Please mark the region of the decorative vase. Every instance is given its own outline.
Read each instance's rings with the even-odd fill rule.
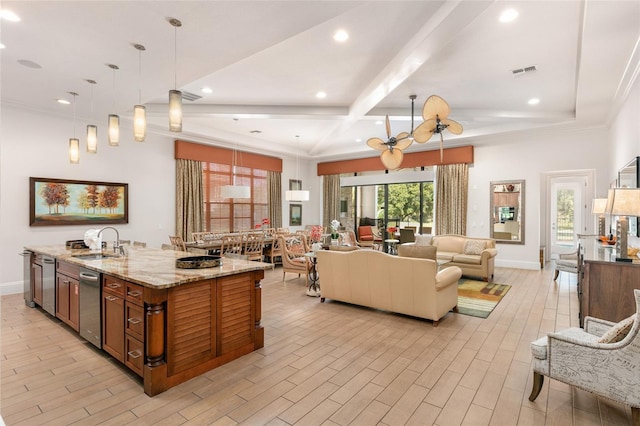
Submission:
[[[337,246],[338,244],[338,239],[336,238],[334,239],[333,237],[331,240],[331,245],[333,246]]]

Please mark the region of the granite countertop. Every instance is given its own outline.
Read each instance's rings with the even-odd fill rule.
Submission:
[[[175,265],[178,258],[198,255],[188,252],[129,246],[125,246],[127,255],[123,257],[111,257],[99,259],[81,259],[73,256],[94,253],[88,249],[69,249],[62,245],[35,246],[24,246],[28,250],[89,269],[110,275],[148,287],[159,289],[172,287],[187,283],[258,270],[272,269],[273,264],[267,263],[227,258],[222,258],[222,265],[217,267],[200,269],[178,269]],[[105,249],[105,254],[111,254],[110,249]]]

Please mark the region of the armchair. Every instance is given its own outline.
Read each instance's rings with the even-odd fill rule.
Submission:
[[[306,246],[306,240],[298,238],[300,236],[295,236],[286,237],[282,235],[278,235],[278,243],[282,251],[282,256],[283,282],[287,272],[297,273],[299,277],[304,274],[307,281],[311,266],[310,260],[303,255],[309,250]]]
[[[558,276],[560,271],[572,273],[577,274],[578,270],[578,251],[577,249],[570,253],[559,254],[557,259],[555,261],[555,267],[554,282]]]
[[[636,289],[634,293],[637,313],[617,324],[590,317],[585,318],[584,329],[571,328],[552,333],[531,343],[533,358],[533,387],[529,400],[534,401],[540,393],[545,376],[626,405],[631,405],[632,425],[640,425],[640,350],[640,306],[640,290]]]

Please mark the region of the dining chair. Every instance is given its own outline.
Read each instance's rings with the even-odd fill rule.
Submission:
[[[272,240],[270,248],[265,254],[269,261],[269,263],[276,264],[276,259],[278,258],[280,259],[279,263],[283,264],[282,263],[283,250],[282,250],[280,238],[276,237]]]
[[[165,243],[161,244],[161,249],[164,250],[174,250],[174,246],[170,244],[166,244]]]
[[[176,250],[186,251],[186,246],[184,241],[182,237],[180,236],[169,236],[170,243],[174,246]]]
[[[133,246],[136,247],[146,247],[147,245],[147,243],[146,242],[134,241],[133,242]]]
[[[400,231],[400,244],[411,242],[415,242],[415,229],[401,228]]]
[[[244,247],[243,254],[248,257],[246,258],[251,261],[255,260],[262,261],[264,242],[264,235],[261,231],[257,233],[249,233],[245,236],[244,241]]]
[[[242,255],[243,249],[243,234],[225,234],[222,239],[222,243],[220,251],[221,255],[225,256],[228,254]]]

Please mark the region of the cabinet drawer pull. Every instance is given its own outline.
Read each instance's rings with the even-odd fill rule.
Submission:
[[[105,295],[105,299],[107,299],[109,301],[113,301],[118,300],[118,297],[112,296],[108,296],[110,295],[106,296]]]
[[[137,297],[141,295],[141,292],[137,290],[135,290],[127,293],[128,295],[133,297]]]
[[[137,324],[141,323],[141,320],[138,318],[128,318],[128,320],[127,321],[133,324]]]
[[[141,355],[141,353],[140,352],[136,350],[137,351],[130,351],[127,353],[131,358],[136,359],[140,357]]]
[[[107,287],[114,289],[121,287],[122,286],[118,283],[109,283],[108,282]]]

